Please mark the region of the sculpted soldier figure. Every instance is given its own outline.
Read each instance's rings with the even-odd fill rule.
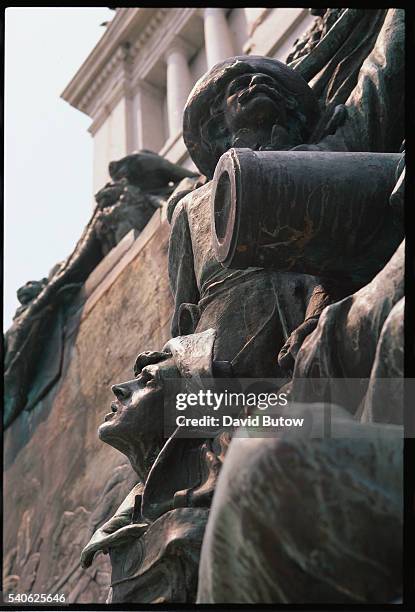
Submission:
[[[215,360],[226,363],[227,372],[242,376],[282,376],[284,372],[277,364],[277,354],[293,330],[303,323],[306,311],[317,313],[323,302],[320,291],[312,292],[320,282],[313,276],[278,273],[257,267],[240,270],[223,268],[214,255],[210,222],[210,201],[212,184],[208,182],[179,200],[173,196],[169,208],[172,228],[169,249],[169,272],[175,303],[172,325],[172,336],[212,328],[216,329]],[[231,58],[216,66],[195,85],[185,108],[183,134],[186,145],[197,167],[210,179],[221,154],[233,145],[255,148],[290,148],[308,140],[319,115],[317,100],[304,80],[292,70],[277,60],[253,56]]]
[[[98,431],[100,439],[126,455],[139,480],[112,518],[96,531],[82,553],[81,562],[84,567],[90,566],[95,554],[100,551],[109,552],[112,566],[111,588],[108,603],[132,602],[143,603],[192,602],[196,598],[198,563],[203,534],[216,481],[228,443],[228,434],[222,432],[212,439],[181,438],[177,427],[172,430],[170,437],[165,435],[165,412],[176,408],[168,403],[176,398],[168,385],[175,386],[181,377],[191,386],[193,379],[199,381],[212,376],[212,359],[215,331],[207,329],[204,333],[172,339],[161,352],[146,352],[138,356],[134,367],[135,379],[111,387],[116,398]]]
[[[141,150],[109,164],[109,173],[112,181],[104,186],[95,196],[100,212],[95,224],[95,230],[104,254],[116,245],[129,230],[133,229],[141,231],[148,222],[156,209],[162,206],[179,182],[186,179],[191,182],[198,176],[180,166],[172,163],[151,151]]]
[[[30,303],[36,298],[46,285],[48,281],[46,277],[38,281],[29,281],[24,285],[18,289],[17,293],[17,297],[21,305],[22,306],[18,307],[13,318],[14,319],[18,318],[28,307]]]

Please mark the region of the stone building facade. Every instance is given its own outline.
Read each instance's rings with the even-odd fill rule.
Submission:
[[[305,8],[254,8],[121,8],[117,10],[104,35],[85,61],[62,94],[63,99],[92,119],[89,130],[94,140],[94,191],[100,189],[107,180],[109,162],[139,149],[149,149],[174,162],[189,168],[194,168],[185,147],[181,134],[182,111],[188,95],[196,80],[216,63],[230,56],[245,54],[264,55],[285,61],[295,41],[314,22],[314,17]]]

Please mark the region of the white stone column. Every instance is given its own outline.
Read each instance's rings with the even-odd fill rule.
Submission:
[[[168,112],[169,134],[171,138],[182,131],[182,125],[183,109],[192,85],[192,80],[188,65],[187,50],[181,43],[175,42],[168,50],[165,55],[167,66],[167,106]]]
[[[165,130],[164,107],[164,102],[165,92],[142,79],[137,81],[136,92],[134,101],[135,105],[134,109],[137,128],[137,144],[136,149],[148,149],[157,152],[162,148],[168,137]]]
[[[229,57],[235,55],[231,36],[226,17],[224,8],[204,8],[204,29],[207,64],[209,69],[217,63]]]

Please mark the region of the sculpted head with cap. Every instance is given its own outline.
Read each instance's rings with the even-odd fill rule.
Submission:
[[[213,328],[201,333],[173,338],[164,346],[162,351],[147,351],[139,354],[134,365],[134,379],[111,386],[116,399],[111,403],[111,411],[106,416],[98,431],[99,438],[104,442],[114,447],[128,457],[133,468],[144,483],[152,466],[169,436],[173,434],[173,430],[166,432],[167,423],[165,410],[171,408],[168,404],[175,394],[184,378],[190,385],[192,380],[199,381],[201,377],[212,375],[212,357],[215,334]]]
[[[184,140],[194,162],[201,172],[210,178],[221,155],[231,147],[247,147],[255,150],[266,149],[281,150],[290,148],[307,142],[319,117],[319,108],[316,96],[303,78],[292,69],[275,59],[257,56],[238,56],[217,64],[198,81],[190,94],[184,111],[183,130]]]

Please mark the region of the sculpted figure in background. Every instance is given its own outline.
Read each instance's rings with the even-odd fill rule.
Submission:
[[[316,20],[316,30],[321,29],[316,45],[310,40],[310,53],[288,56],[287,63],[306,79],[319,100],[322,111],[321,117],[310,142],[314,143],[324,150],[374,151],[385,152],[398,151],[404,129],[404,99],[402,95],[404,84],[404,9],[374,9],[348,8],[343,9],[321,9],[325,13]],[[377,128],[381,121],[382,129]]]
[[[116,398],[99,429],[99,438],[127,456],[139,480],[112,518],[96,531],[82,553],[81,562],[84,567],[90,566],[96,553],[100,551],[109,552],[112,566],[111,589],[108,602],[163,603],[182,603],[195,601],[200,548],[210,505],[216,481],[228,443],[227,433],[221,432],[214,439],[181,438],[174,427],[169,438],[165,434],[165,409],[170,397],[174,401],[169,384],[175,386],[181,377],[185,377],[186,385],[212,375],[212,358],[215,333],[212,329],[203,333],[172,339],[161,352],[147,352],[139,355],[134,366],[135,379],[111,387]]]
[[[128,156],[109,165],[110,175],[113,181],[96,195],[97,205],[92,216],[74,250],[66,260],[54,268],[46,282],[30,293],[30,301],[25,304],[26,308],[18,310],[13,325],[6,338],[5,373],[5,400],[4,423],[7,428],[24,408],[33,407],[29,398],[40,361],[47,351],[51,336],[59,340],[59,347],[55,347],[55,364],[61,363],[57,355],[62,349],[62,328],[66,310],[89,275],[109,250],[115,246],[130,229],[142,230],[158,206],[170,196],[178,183],[187,178],[191,188],[197,177],[187,170],[149,151],[143,151]],[[59,376],[59,369],[56,365],[41,372],[41,380],[35,393],[38,402]],[[26,289],[22,299],[26,300]]]
[[[140,152],[129,155],[118,161],[114,161],[109,164],[109,172],[112,182],[106,184],[95,196],[100,213],[96,221],[96,233],[101,245],[104,255],[112,248],[132,229],[142,230],[148,222],[156,209],[162,206],[178,184],[184,179],[193,182],[199,177],[191,172],[169,161],[150,151],[142,150]]]
[[[46,285],[48,281],[46,277],[38,281],[29,281],[24,285],[18,289],[17,293],[17,297],[21,305],[22,306],[18,307],[13,318],[14,319],[18,318],[28,307],[31,302],[36,298]]]
[[[395,153],[404,149],[405,129],[405,11],[401,9],[343,9],[338,19],[317,46],[308,54],[291,64],[310,84],[319,100],[322,111],[319,121],[307,146],[295,147],[299,150]],[[404,160],[397,166],[397,186],[390,200],[391,210],[402,236]],[[297,338],[295,332],[279,356],[280,363],[286,363],[287,356],[292,365],[305,337]],[[327,9],[324,18],[330,19],[330,12],[336,9]],[[314,320],[314,327],[319,323],[317,316]]]

